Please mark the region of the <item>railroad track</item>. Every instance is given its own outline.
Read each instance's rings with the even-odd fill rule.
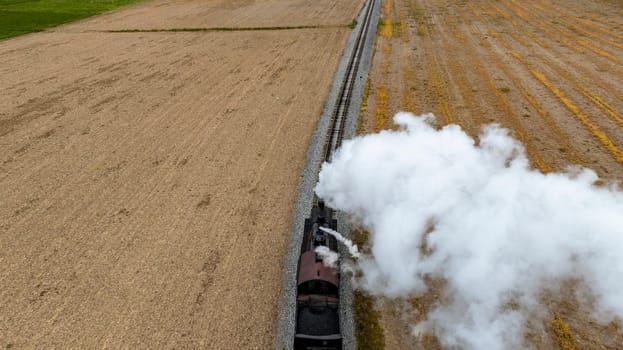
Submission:
[[[339,69],[334,82],[333,89],[315,137],[315,142],[322,140],[322,149],[316,162],[308,160],[305,173],[313,173],[313,183],[306,186],[304,179],[299,194],[299,201],[295,220],[300,222],[301,214],[304,218],[304,227],[294,224],[293,236],[295,243],[291,249],[298,248],[294,259],[288,259],[287,265],[296,264],[295,285],[289,287],[284,283],[287,298],[288,288],[295,288],[294,303],[286,302],[286,308],[290,308],[290,312],[282,313],[282,323],[285,316],[290,318],[286,324],[290,331],[280,332],[278,337],[291,337],[291,340],[281,346],[279,338],[276,343],[276,349],[308,350],[313,349],[338,350],[354,349],[356,345],[354,334],[352,314],[352,291],[348,282],[340,277],[339,268],[325,266],[318,252],[319,248],[345,253],[337,245],[337,240],[320,228],[338,229],[337,215],[313,194],[313,184],[317,179],[321,162],[330,161],[334,153],[341,145],[346,129],[357,122],[362,95],[362,84],[367,78],[367,67],[362,69],[361,64],[364,60],[369,65],[372,52],[372,41],[367,39],[376,32],[373,25],[378,0],[367,0],[358,18],[359,22],[350,37],[348,46],[340,67],[345,63],[345,69]],[[327,113],[327,107],[333,102],[328,125],[324,123]],[[301,201],[311,201],[311,208],[301,209]],[[286,268],[286,280],[292,277]],[[313,145],[309,152],[314,153]]]
[[[344,132],[345,119],[347,117],[353,92],[355,81],[359,71],[359,66],[369,29],[375,4],[377,0],[367,0],[366,11],[362,25],[356,39],[354,49],[350,58],[345,75],[344,75],[338,98],[338,102],[334,110],[331,120],[331,125],[324,153],[324,161],[330,161],[332,155],[341,144]]]
[[[308,345],[301,345],[300,335],[301,305],[313,307],[310,293],[298,293],[309,288],[302,288],[304,282],[300,278],[299,267],[306,264],[312,266],[312,273],[305,276],[324,276],[331,279],[322,266],[310,258],[316,247],[319,231],[312,221],[324,216],[323,220],[332,228],[336,228],[336,218],[342,221],[337,225],[337,229],[348,234],[348,228],[340,213],[335,213],[322,205],[314,194],[314,190],[321,164],[326,161],[330,161],[333,154],[340,147],[343,138],[353,137],[355,133],[363,92],[372,58],[374,38],[380,12],[380,0],[367,0],[357,18],[357,23],[349,37],[345,51],[340,63],[316,131],[312,139],[300,183],[288,254],[284,263],[283,292],[275,342],[275,350],[309,349]],[[338,318],[338,325],[333,324],[333,329],[338,329],[337,334],[331,334],[338,345],[316,347],[310,348],[353,350],[357,348],[354,332],[354,321],[352,315],[352,289],[348,278],[332,278],[333,299],[329,300],[325,294],[324,302],[332,304],[331,317]],[[325,236],[328,248],[334,249],[337,244],[332,238]],[[326,331],[328,322],[319,322]],[[340,246],[338,250],[341,255],[347,254]],[[335,310],[335,298],[337,298],[338,310]],[[339,288],[335,294],[336,284]],[[317,281],[323,278],[312,278]]]

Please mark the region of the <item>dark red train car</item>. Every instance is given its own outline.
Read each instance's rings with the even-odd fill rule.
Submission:
[[[342,338],[340,330],[339,307],[339,269],[324,266],[321,258],[314,250],[319,246],[325,246],[333,251],[337,251],[337,242],[334,237],[319,229],[319,227],[325,227],[337,230],[337,220],[333,219],[333,211],[320,201],[312,209],[311,216],[305,222],[303,241],[299,260],[297,278],[297,300],[296,331],[294,343],[294,350],[342,350]]]

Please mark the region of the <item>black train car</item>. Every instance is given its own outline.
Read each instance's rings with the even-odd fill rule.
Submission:
[[[321,257],[314,252],[317,246],[325,246],[337,253],[337,241],[334,237],[319,229],[319,227],[325,227],[337,230],[337,220],[333,219],[333,213],[331,209],[325,206],[322,200],[312,208],[311,217],[305,220],[304,234],[298,266],[297,281],[297,300],[296,331],[294,343],[294,350],[342,350],[342,344],[339,317],[339,269],[324,266]]]

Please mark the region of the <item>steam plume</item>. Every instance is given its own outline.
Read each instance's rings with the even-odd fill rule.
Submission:
[[[355,258],[356,258],[360,257],[360,253],[359,253],[357,245],[353,244],[350,240],[344,237],[338,232],[334,230],[324,227],[319,227],[319,229],[334,236],[337,240],[346,246],[348,250],[350,255]]]
[[[337,263],[339,258],[339,254],[336,252],[332,251],[329,247],[325,246],[319,246],[314,249],[314,251],[322,258],[324,266],[335,268],[337,267]]]
[[[592,170],[573,169],[566,173],[543,174],[531,168],[521,144],[509,136],[507,130],[494,125],[484,127],[478,143],[454,124],[438,130],[431,126],[432,114],[417,117],[407,113],[398,113],[394,119],[401,129],[363,136],[345,142],[331,162],[323,165],[315,192],[332,207],[348,213],[370,233],[370,255],[361,257],[357,262],[363,273],[360,286],[373,293],[393,297],[418,296],[427,290],[427,277],[445,281],[440,302],[429,311],[427,322],[416,325],[415,329],[435,333],[446,347],[467,349],[503,349],[522,348],[522,327],[530,314],[539,309],[539,292],[569,278],[581,280],[595,300],[595,312],[603,321],[623,317],[623,195],[615,185],[598,187],[593,184],[599,179]]]

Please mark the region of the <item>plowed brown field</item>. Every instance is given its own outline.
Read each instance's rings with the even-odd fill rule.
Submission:
[[[281,287],[282,265],[289,241],[292,210],[308,144],[313,134],[348,34],[362,1],[155,1],[48,31],[0,42],[0,348],[147,348],[270,349],[273,345]],[[257,30],[217,32],[154,32],[110,33],[108,29],[168,29],[198,27],[281,27],[292,25],[320,26],[311,29]]]
[[[623,5],[620,1],[538,0],[509,0],[489,1],[385,0],[370,82],[368,105],[362,116],[362,133],[392,127],[390,118],[396,111],[405,110],[416,113],[435,112],[440,124],[457,123],[476,136],[482,124],[494,122],[510,129],[525,146],[533,165],[544,172],[563,169],[572,164],[590,167],[605,179],[623,180],[623,95],[621,91],[623,80]],[[623,335],[618,324],[600,325],[573,301],[573,284],[559,294],[549,293],[543,299],[550,307],[551,320],[541,325],[530,325],[526,335],[526,343],[540,349],[621,349]],[[434,338],[415,339],[409,336],[408,323],[403,322],[404,314],[387,302],[382,319],[388,349],[433,349],[439,347]],[[425,317],[427,307],[436,300],[433,289],[430,295],[412,302],[421,313],[419,317]]]

